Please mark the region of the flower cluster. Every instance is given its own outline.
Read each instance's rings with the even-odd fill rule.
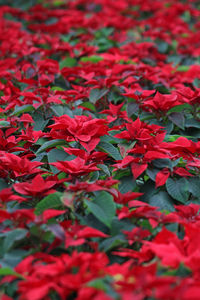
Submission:
[[[200,178],[200,45],[199,39],[200,21],[199,0],[184,1],[168,0],[75,0],[71,1],[59,0],[10,1],[0,7],[0,299],[5,300],[101,300],[198,300],[200,292]]]

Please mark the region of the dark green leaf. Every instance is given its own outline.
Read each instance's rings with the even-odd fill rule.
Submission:
[[[53,149],[47,153],[48,161],[50,163],[60,161],[65,161],[70,159],[68,158],[72,159],[70,155],[65,152],[65,151],[57,149]],[[60,172],[54,167],[55,166],[49,165],[51,170],[52,170],[52,172],[56,173]],[[73,156],[74,158],[76,157],[74,156]]]
[[[105,95],[108,93],[108,89],[93,89],[90,91],[89,100],[90,102],[94,104]]]
[[[59,208],[62,206],[62,202],[61,199],[62,193],[58,192],[56,192],[54,193],[49,195],[42,199],[36,206],[35,210],[35,214],[38,215],[42,214],[46,209]]]
[[[67,115],[71,117],[72,118],[73,118],[73,114],[72,110],[70,110],[67,106],[59,105],[54,105],[50,107],[52,108],[51,109],[56,116],[61,116],[66,114]]]
[[[115,131],[114,133],[111,131],[110,130],[110,135],[105,135],[100,138],[101,142],[104,142],[113,144],[117,144],[124,141],[123,139],[120,139],[113,136],[113,135],[117,134],[116,133]],[[120,133],[120,131],[117,132],[118,133]]]
[[[188,182],[185,178],[177,179],[168,178],[166,185],[167,191],[172,198],[177,200],[178,201],[182,203],[185,203],[188,199],[189,194],[188,191]]]
[[[35,108],[31,105],[25,105],[21,106],[16,106],[12,114],[13,115],[17,116],[24,113],[30,112],[35,110]]]
[[[13,268],[17,265],[18,265],[20,261],[22,261],[23,258],[28,255],[28,251],[21,249],[11,249],[13,250],[9,250],[9,252],[6,252],[4,256],[0,260],[0,265],[4,268],[5,267]]]
[[[134,102],[131,102],[127,104],[127,113],[129,118],[139,110],[139,105],[138,104]]]
[[[33,119],[35,123],[34,124],[34,129],[35,131],[39,131],[39,130],[43,131],[46,125],[48,124],[49,120],[44,118],[44,116],[40,113],[37,111],[32,115],[33,117]]]
[[[194,196],[200,199],[200,178],[198,177],[191,177],[187,179],[187,180],[189,184],[188,183],[188,188],[189,192],[191,192],[193,196]]]
[[[3,189],[8,187],[8,185],[4,179],[0,178],[0,191]]]
[[[166,53],[169,47],[169,44],[167,42],[163,41],[160,40],[157,45],[158,51],[161,53]]]
[[[116,147],[115,148],[112,144],[104,142],[100,142],[98,145],[98,148],[102,151],[106,152],[108,154],[113,158],[116,160],[120,160],[122,159],[121,155]]]
[[[127,242],[125,238],[122,234],[118,234],[120,235],[113,236],[102,241],[100,245],[100,250],[105,252],[109,251],[114,248],[117,247],[121,247],[127,244]]]
[[[107,165],[103,164],[100,164],[96,166],[101,169],[106,175],[111,176],[109,168],[108,169]]]
[[[26,236],[28,231],[24,229],[18,228],[16,229],[15,229],[6,233],[6,236],[3,243],[3,248],[5,252],[9,250],[11,247],[12,249],[13,244],[17,241],[22,240]]]
[[[10,123],[7,121],[2,120],[1,122],[0,120],[0,128],[5,128],[3,127],[7,128],[5,127],[10,127]]]
[[[186,128],[190,127],[199,128],[200,130],[200,122],[194,119],[187,119],[185,123],[185,126]]]
[[[170,159],[156,159],[152,161],[153,165],[157,168],[162,169],[166,167],[170,168],[172,167],[172,163]]]
[[[43,144],[38,150],[36,153],[37,154],[38,154],[45,151],[50,148],[53,148],[60,145],[61,146],[66,146],[67,144],[65,140],[57,139],[53,139],[55,140],[48,141]]]
[[[158,194],[154,195],[151,197],[149,197],[149,204],[153,206],[159,207],[160,210],[174,211],[173,202],[171,198],[169,196],[165,191],[160,191]]]
[[[133,176],[124,176],[120,179],[119,190],[122,193],[126,193],[132,191],[133,191],[133,190],[136,186],[136,182],[133,178]]]
[[[98,193],[97,197],[92,201],[85,200],[85,202],[90,212],[98,219],[104,224],[109,227],[111,226],[111,224],[112,220],[115,215],[116,206],[113,200],[113,197],[108,193],[104,191],[101,191],[103,192]]]
[[[192,106],[187,103],[181,105],[177,105],[173,107],[169,110],[168,111],[167,113],[169,114],[173,112],[181,112],[185,110],[190,111],[192,110]]]
[[[170,120],[177,126],[182,129],[184,129],[185,122],[185,118],[183,113],[177,112],[173,112],[169,115],[168,116],[169,120]]]

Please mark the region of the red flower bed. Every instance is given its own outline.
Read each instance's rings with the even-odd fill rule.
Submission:
[[[183,1],[169,0],[158,1],[148,0],[83,0],[19,1],[15,0],[0,6],[0,249],[0,299],[5,300],[13,299],[22,300],[154,300],[199,300],[200,288],[200,78],[200,6],[198,0]]]

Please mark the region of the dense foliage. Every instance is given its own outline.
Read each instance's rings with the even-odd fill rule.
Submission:
[[[0,14],[0,227],[0,296],[2,300],[16,299],[21,300],[144,300],[199,300],[200,290],[200,123],[200,5],[198,0],[179,1],[175,0],[81,0],[19,1],[1,1]]]

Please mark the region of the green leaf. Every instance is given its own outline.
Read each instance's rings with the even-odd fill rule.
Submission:
[[[192,139],[194,137],[190,136],[180,135],[175,134],[173,135],[168,135],[165,139],[165,141],[170,142],[174,142],[175,141],[180,137],[184,137],[188,139]]]
[[[9,127],[10,127],[10,123],[7,121],[3,120],[1,121],[0,122],[0,128]]]
[[[185,10],[181,17],[185,22],[189,23],[191,19],[191,15],[189,10]]]
[[[99,279],[95,279],[87,283],[87,286],[92,287],[98,290],[106,291],[106,286],[103,278],[97,278]]]
[[[104,291],[104,292],[110,296],[111,296],[111,299],[116,299],[116,297],[112,297],[112,293],[111,282],[114,280],[111,277],[106,275],[105,277],[94,279],[90,281],[86,284],[86,286],[91,287],[93,287],[95,289]],[[114,296],[116,296],[115,294]]]
[[[110,222],[109,224],[107,216],[104,210],[96,204],[90,201],[86,200],[85,201],[85,202],[89,210],[92,214],[94,214],[95,217],[101,221],[101,222],[109,227],[110,226]]]
[[[190,66],[185,65],[181,65],[177,67],[177,71],[183,72],[187,72],[189,70]]]
[[[181,56],[174,54],[175,55],[171,55],[167,57],[167,62],[170,63],[172,62],[174,66],[178,66],[176,65],[180,64],[181,60],[182,60]]]
[[[90,91],[89,100],[90,102],[94,104],[105,95],[108,93],[108,89],[104,88],[105,89],[93,89]]]
[[[152,161],[153,165],[157,168],[162,169],[166,167],[170,168],[171,170],[172,166],[172,161],[169,159],[156,159]],[[178,165],[178,162],[177,163]]]
[[[121,155],[116,147],[115,148],[112,144],[104,142],[100,142],[98,145],[98,147],[100,150],[105,152],[110,155],[113,159],[117,160],[121,160],[122,159]]]
[[[28,231],[24,229],[18,228],[17,229],[7,232],[6,231],[6,236],[3,243],[3,248],[6,253],[9,249],[11,249],[15,242],[24,239]]]
[[[97,167],[101,169],[106,175],[111,176],[109,168],[108,169],[107,165],[103,164],[98,164]]]
[[[62,150],[57,149],[53,149],[47,153],[48,161],[49,163],[56,162],[60,160],[61,161],[65,161],[72,157],[64,151]],[[52,172],[56,173],[60,172],[54,167],[55,166],[49,165],[51,170],[52,170]],[[75,159],[75,156],[74,157]]]
[[[54,140],[48,141],[46,142],[40,147],[36,153],[37,154],[45,151],[50,148],[53,148],[59,145],[60,146],[66,146],[67,144],[65,140],[60,139],[56,139]]]
[[[90,109],[92,111],[96,111],[96,109],[94,105],[90,102],[84,102],[80,104],[82,108],[83,107]]]
[[[137,227],[134,224],[133,225],[129,219],[125,219],[119,220],[118,217],[114,217],[112,222],[111,227],[110,234],[113,236],[119,235],[123,232],[121,231],[127,230],[125,231],[130,231],[135,227]],[[123,208],[123,205],[122,206]]]
[[[159,207],[160,209],[161,210],[174,211],[173,201],[172,200],[167,193],[168,192],[162,191],[161,190],[158,194],[154,195],[153,196],[149,198],[149,202],[148,203],[153,206]]]
[[[192,192],[192,195],[200,199],[200,178],[198,177],[190,177],[192,178],[188,178],[187,180],[189,184],[188,185],[188,189],[191,194]]]
[[[6,268],[0,268],[0,276],[5,276],[12,275],[18,277],[22,279],[24,279],[24,277],[20,274],[16,272],[10,268],[8,267],[4,267]]]
[[[54,105],[50,107],[52,108],[51,109],[56,116],[61,116],[66,114],[67,115],[71,117],[72,118],[73,118],[73,114],[72,110],[70,110],[67,106],[59,105]]]
[[[89,182],[96,182],[99,178],[99,171],[94,171],[96,172],[92,172],[90,175]]]
[[[35,110],[35,108],[31,105],[24,105],[22,106],[16,106],[12,114],[10,115],[14,115],[17,116],[24,113],[30,112]]]
[[[0,178],[0,191],[3,189],[8,187],[8,185],[4,179]]]
[[[161,41],[158,41],[157,47],[159,52],[162,53],[166,53],[168,51],[169,45],[167,42],[163,41],[159,40]]]
[[[83,62],[87,62],[98,63],[98,62],[103,60],[104,59],[100,56],[96,55],[91,55],[93,56],[86,56],[81,58],[80,61]]]
[[[42,130],[42,132],[47,124],[48,124],[49,120],[46,120],[42,114],[40,112],[36,111],[32,116],[35,123],[34,124],[34,130],[37,131]]]
[[[77,63],[76,59],[71,57],[67,57],[59,63],[60,69],[63,69],[65,67],[74,67]]]
[[[65,91],[64,88],[63,88],[59,86],[55,86],[51,87],[51,90],[54,91]]]
[[[98,193],[97,197],[92,201],[85,200],[85,202],[90,212],[98,219],[104,224],[109,227],[111,226],[111,223],[115,215],[116,207],[115,202],[114,204],[113,198],[110,194],[104,191],[103,191],[99,193]]]
[[[192,110],[192,106],[187,103],[181,105],[177,105],[173,107],[169,110],[168,110],[167,114],[169,114],[173,112],[181,112],[185,110],[190,111]]]
[[[121,247],[126,245],[127,243],[127,242],[123,235],[122,234],[118,234],[120,235],[113,236],[102,241],[100,245],[100,250],[104,252],[110,251],[112,249],[116,247]]]
[[[114,136],[116,133],[115,131],[114,134],[111,130],[110,135],[105,135],[100,138],[101,142],[104,142],[112,144],[117,144],[124,141],[125,140],[117,138],[113,136],[112,137],[112,133]],[[116,132],[119,133],[120,133],[120,131]]]
[[[87,226],[95,228],[105,233],[108,233],[108,227],[104,224],[91,213],[88,214],[83,217],[82,215],[78,214],[76,214],[76,215],[81,222],[82,225],[87,225]]]
[[[200,130],[200,122],[194,119],[187,119],[185,123],[185,126],[186,128],[190,127],[199,128]]]
[[[127,109],[127,114],[129,118],[134,114],[138,112],[139,108],[139,105],[138,104],[134,102],[131,102],[127,104],[127,108],[126,111]]]
[[[132,191],[133,191],[133,190],[136,186],[136,182],[133,178],[133,176],[124,176],[120,179],[119,190],[122,193],[126,193]]]
[[[57,192],[54,193],[49,195],[42,199],[36,206],[35,210],[35,214],[38,215],[42,214],[46,209],[57,208],[58,208],[62,206],[61,198],[62,194],[63,193]]]
[[[173,112],[169,115],[168,116],[169,120],[170,120],[177,126],[182,129],[184,129],[185,122],[185,118],[183,113],[177,112]]]
[[[0,257],[0,265],[3,267],[1,268],[8,267],[12,269],[21,262],[23,258],[27,256],[30,252],[29,252],[25,250],[21,249],[17,248],[19,249],[12,249],[5,253],[1,259]]]
[[[142,186],[141,185],[140,192],[144,194],[140,197],[140,200],[144,202],[149,203],[149,199],[155,195],[157,191],[156,191],[155,187],[155,183],[151,180],[146,181]]]
[[[177,179],[168,178],[166,185],[167,191],[172,198],[177,200],[178,201],[182,203],[185,203],[188,199],[189,195],[188,190],[188,182],[185,178]]]

